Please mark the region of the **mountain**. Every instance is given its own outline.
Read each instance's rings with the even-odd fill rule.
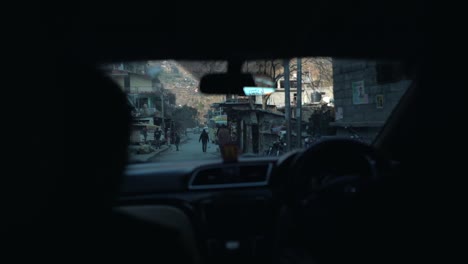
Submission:
[[[176,95],[176,105],[187,105],[196,108],[199,112],[199,118],[202,122],[206,121],[203,117],[209,110],[211,104],[221,102],[225,100],[225,96],[219,95],[210,95],[199,93],[199,80],[206,74],[227,71],[227,61],[179,61],[167,60],[165,61],[150,61],[148,64],[150,69],[155,73],[166,88]],[[303,80],[309,79],[312,86],[319,91],[324,92],[326,97],[333,98],[333,82],[332,59],[319,57],[302,58],[302,70]],[[266,74],[277,80],[281,78],[283,74],[283,64],[282,60],[261,60],[257,61],[252,61],[244,64],[243,70],[252,73],[259,73]],[[290,69],[291,77],[294,78],[297,73],[297,59],[290,59]]]
[[[176,95],[176,105],[181,106],[186,105],[197,109],[199,113],[198,117],[201,122],[206,122],[207,120],[202,116],[208,113],[211,104],[224,101],[225,97],[218,95],[209,95],[199,92],[199,81],[202,76],[210,71],[203,62],[190,62],[184,65],[190,67],[190,72],[180,63],[170,60],[166,61],[150,61],[148,66],[152,69],[156,69],[154,71],[165,88]]]

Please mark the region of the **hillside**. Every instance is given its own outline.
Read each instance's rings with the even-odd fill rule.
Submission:
[[[199,92],[199,80],[203,75],[216,72],[226,72],[228,64],[224,61],[208,61],[204,62],[194,61],[168,61],[152,61],[148,64],[157,69],[157,74],[164,87],[176,95],[176,104],[181,106],[186,105],[196,108],[199,112],[199,120],[203,122],[207,121],[203,117],[210,108],[211,104],[224,101],[225,97],[221,95],[207,95]],[[303,76],[303,80],[307,79],[311,80],[311,84],[320,91],[325,92],[325,96],[333,99],[333,91],[332,87],[333,83],[332,64],[331,58],[303,58],[302,62]],[[252,73],[262,73],[270,76],[277,80],[282,77],[283,73],[282,60],[265,60],[263,61],[254,61],[244,64],[244,71]],[[290,70],[292,78],[296,73],[297,67],[296,60],[292,59],[290,63]]]
[[[199,78],[204,75],[205,69],[201,63],[198,65],[191,62],[191,67],[198,76],[194,76],[178,63],[174,61],[159,61],[155,62],[153,61],[149,63],[151,67],[155,67],[159,69],[157,74],[164,87],[176,95],[176,105],[182,106],[187,105],[196,108],[199,112],[199,120],[203,122],[207,121],[203,117],[208,111],[212,103],[220,102],[224,100],[224,96],[216,95],[207,95],[199,92]]]

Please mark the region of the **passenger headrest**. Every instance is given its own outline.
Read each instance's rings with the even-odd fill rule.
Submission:
[[[68,98],[65,105],[65,140],[66,154],[64,158],[67,167],[62,179],[58,179],[58,192],[54,199],[59,199],[64,206],[72,206],[91,208],[98,210],[105,208],[110,209],[118,193],[128,156],[127,150],[129,141],[130,122],[131,118],[126,96],[119,86],[99,71],[93,68],[80,65],[63,66],[59,71],[61,81],[60,85],[67,90]]]

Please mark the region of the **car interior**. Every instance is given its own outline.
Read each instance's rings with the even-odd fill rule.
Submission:
[[[451,168],[440,166],[445,155],[435,150],[452,144],[449,131],[459,119],[461,99],[452,99],[453,107],[438,106],[440,86],[455,85],[455,78],[448,80],[437,65],[441,54],[433,45],[433,32],[427,28],[432,12],[423,1],[381,1],[310,1],[311,8],[288,2],[287,7],[255,8],[233,3],[228,14],[224,7],[216,6],[213,12],[206,8],[187,10],[173,4],[81,5],[55,10],[52,6],[42,7],[38,23],[31,23],[30,50],[16,53],[25,57],[20,64],[34,64],[31,70],[23,70],[16,80],[29,83],[16,95],[27,109],[28,122],[10,126],[19,130],[21,143],[11,142],[19,160],[11,163],[13,183],[4,184],[5,204],[2,219],[2,241],[5,258],[45,260],[50,262],[105,261],[172,263],[371,263],[418,262],[439,252],[439,218],[448,207],[436,201],[444,190],[427,187],[433,182],[432,173],[450,173]],[[210,161],[189,161],[159,164],[127,164],[127,147],[129,142],[130,110],[122,90],[98,68],[99,64],[120,61],[180,59],[185,60],[225,60],[230,65],[228,73],[235,75],[236,65],[248,60],[291,57],[328,56],[335,58],[394,59],[402,61],[413,82],[374,142],[370,144],[339,138],[320,141],[304,150],[289,152],[279,157],[257,157],[241,158],[236,162]],[[19,111],[11,113],[17,122],[22,115]]]

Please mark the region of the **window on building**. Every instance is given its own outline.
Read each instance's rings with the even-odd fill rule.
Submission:
[[[297,81],[290,81],[290,88],[297,88]]]
[[[124,70],[131,72],[134,72],[134,67],[133,65],[129,63],[125,63],[124,66]]]
[[[290,88],[297,88],[297,81],[293,80],[290,80],[289,83],[290,84]],[[280,88],[283,88],[284,90],[285,86],[285,82],[286,81],[282,80],[280,82]]]
[[[149,102],[148,98],[138,98],[137,101],[137,107],[142,108],[143,108],[143,107],[146,103],[147,108],[149,103]]]

